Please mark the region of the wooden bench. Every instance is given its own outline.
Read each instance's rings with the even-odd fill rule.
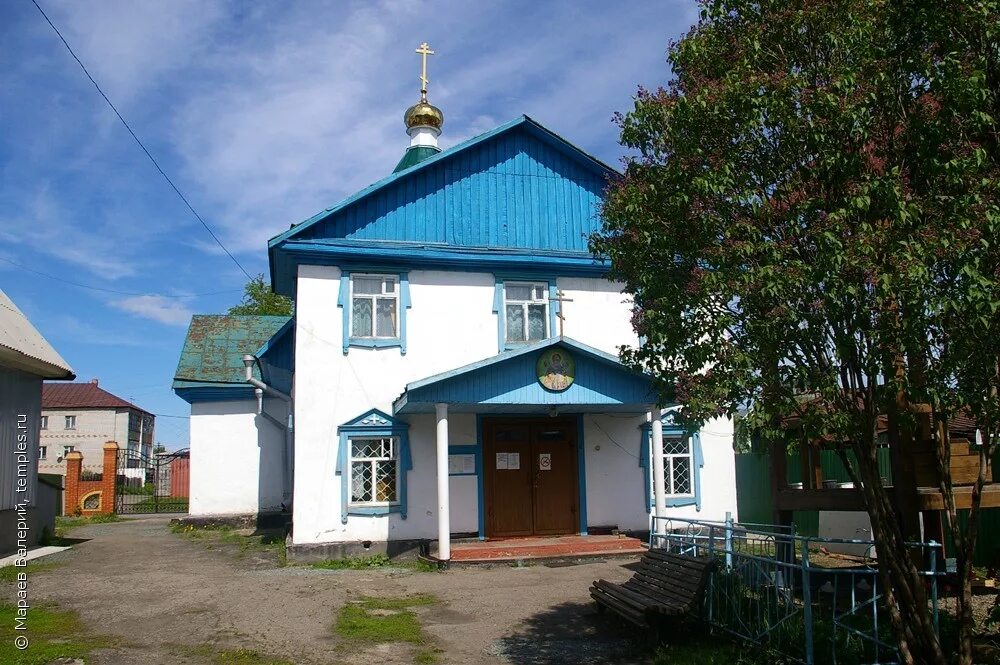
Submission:
[[[609,609],[631,623],[643,628],[658,629],[663,617],[675,617],[697,612],[710,574],[717,562],[711,557],[696,557],[674,554],[658,549],[651,549],[642,558],[634,576],[623,584],[616,584],[602,579],[594,582],[589,593],[597,603],[599,612]]]

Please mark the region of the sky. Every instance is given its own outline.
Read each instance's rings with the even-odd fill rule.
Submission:
[[[401,114],[419,98],[420,59],[413,50],[425,40],[436,53],[428,62],[429,97],[446,115],[440,144],[444,149],[525,113],[610,165],[619,163],[623,153],[611,115],[629,110],[637,86],[655,87],[669,80],[666,47],[697,19],[694,2],[434,2],[386,1],[37,0],[107,95],[188,200],[250,274],[267,273],[267,239],[390,173],[408,144]],[[195,218],[127,132],[30,0],[5,0],[0,3],[0,285],[74,369],[80,381],[99,377],[100,386],[157,414],[156,439],[172,450],[188,441],[188,406],[169,389],[192,313],[223,313],[240,299],[246,277]]]

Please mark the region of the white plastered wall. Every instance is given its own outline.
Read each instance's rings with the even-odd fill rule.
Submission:
[[[301,266],[298,273],[296,316],[294,544],[371,540],[378,541],[436,537],[436,488],[434,415],[409,415],[412,467],[407,478],[407,520],[394,513],[387,516],[350,516],[346,525],[341,518],[341,478],[336,472],[339,437],[337,427],[375,407],[391,415],[392,402],[404,391],[406,384],[498,354],[497,315],[493,312],[495,283],[494,274],[410,270],[409,275],[411,308],[407,312],[407,353],[403,356],[398,348],[373,349],[352,347],[345,356],[342,345],[343,311],[338,305],[341,271],[334,266]],[[648,528],[648,516],[642,505],[642,473],[636,458],[604,440],[596,422],[638,456],[640,417],[586,415],[585,420],[588,522],[593,525],[612,524],[631,529]],[[637,343],[630,324],[630,304],[618,285],[600,279],[560,278],[557,285],[571,302],[564,303],[566,336],[615,355],[620,345]],[[477,476],[454,476],[450,478],[452,532],[475,532],[478,528]],[[448,419],[451,446],[476,444],[476,416],[452,413]],[[705,491],[703,514],[709,507]],[[706,444],[706,472],[710,458]],[[727,510],[736,510],[734,498]]]
[[[193,516],[240,515],[279,510],[282,502],[284,433],[275,424],[256,413],[256,400],[246,400],[196,402],[191,406],[190,434],[190,493],[189,514]],[[265,409],[281,423],[284,417],[283,406],[270,404],[274,400],[265,400]]]

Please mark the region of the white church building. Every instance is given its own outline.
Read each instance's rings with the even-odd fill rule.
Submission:
[[[268,246],[272,288],[294,300],[294,317],[194,317],[174,382],[175,392],[191,404],[191,517],[254,516],[291,512],[290,556],[323,557],[370,551],[402,552],[425,542],[439,559],[450,559],[450,540],[650,531],[652,513],[717,521],[737,512],[732,423],[719,418],[698,431],[682,432],[656,404],[649,378],[619,363],[618,348],[640,343],[631,327],[631,303],[621,286],[604,278],[609,264],[588,252],[587,237],[599,228],[602,191],[615,171],[525,115],[442,152],[436,147],[444,116],[423,97],[404,114],[410,145],[392,174],[272,239]]]

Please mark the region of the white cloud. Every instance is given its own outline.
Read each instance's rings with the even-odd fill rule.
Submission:
[[[137,97],[162,84],[164,79],[204,57],[211,44],[213,33],[220,20],[227,18],[227,4],[220,2],[206,2],[202,0],[144,0],[138,3],[131,0],[102,0],[98,2],[83,2],[72,0],[53,4],[48,13],[64,33],[78,55],[118,107],[128,106]],[[115,124],[118,119],[105,114],[105,118]],[[67,65],[76,68],[76,63],[68,60]]]
[[[18,201],[11,203],[15,210],[7,210],[8,217],[0,217],[3,229],[0,233],[0,239],[15,246],[24,245],[82,268],[96,275],[113,280],[135,274],[137,266],[129,259],[130,253],[122,243],[123,238],[119,234],[105,232],[102,220],[88,220],[90,224],[82,224],[80,219],[61,207],[59,198],[52,193],[47,182],[41,182],[33,193],[29,192]]]
[[[157,295],[144,295],[129,297],[110,303],[115,307],[139,317],[153,320],[167,325],[178,326],[187,326],[193,313],[182,300],[169,298]]]
[[[664,55],[668,38],[679,35],[694,19],[694,8],[679,3],[652,9],[646,2],[596,5],[535,3],[501,4],[442,2],[433,8],[406,0],[353,3],[319,2],[239,5],[198,0],[153,0],[140,4],[119,0],[97,3],[65,2],[54,5],[55,18],[88,66],[178,184],[233,252],[262,259],[265,239],[389,173],[407,145],[401,119],[404,108],[417,99],[418,59],[412,49],[425,38],[438,52],[430,59],[431,98],[446,115],[444,148],[526,112],[585,149],[613,162],[617,152],[611,113],[629,108],[636,83],[660,84],[667,77]],[[74,122],[95,127],[69,156],[73,168],[86,174],[94,163],[141,183],[171,206],[145,218],[123,215],[120,228],[157,231],[131,237],[125,259],[86,267],[109,277],[133,275],[135,258],[167,234],[178,244],[215,256],[218,249],[180,203],[85,81],[73,106],[87,111],[52,128],[64,148],[67,140],[58,130]],[[80,238],[81,250],[47,248],[52,254],[79,265],[105,254]],[[64,53],[58,51],[47,66],[63,66],[68,77],[83,77]],[[106,188],[118,182],[94,175],[96,188]],[[111,158],[109,145],[120,151]]]

